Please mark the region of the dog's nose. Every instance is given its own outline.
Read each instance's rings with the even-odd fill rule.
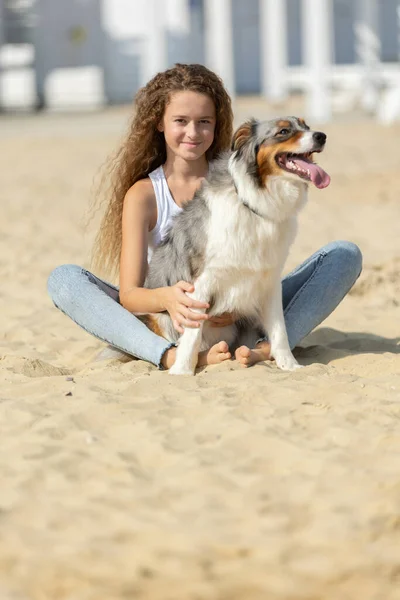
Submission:
[[[314,132],[313,135],[313,139],[318,143],[321,145],[325,144],[327,137],[323,132]]]

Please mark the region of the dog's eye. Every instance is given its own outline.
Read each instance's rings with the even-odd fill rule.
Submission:
[[[287,128],[282,128],[278,133],[278,135],[288,135],[290,132],[291,131]]]

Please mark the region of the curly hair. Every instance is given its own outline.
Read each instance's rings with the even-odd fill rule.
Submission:
[[[156,128],[162,119],[171,95],[175,92],[188,90],[208,95],[213,101],[216,109],[216,123],[213,142],[206,154],[208,160],[215,158],[220,152],[229,148],[232,136],[233,117],[231,101],[222,81],[217,75],[201,64],[176,64],[174,67],[158,74],[139,90],[135,98],[133,118],[126,138],[116,154],[109,159],[100,182],[98,193],[94,199],[94,207],[105,204],[105,210],[92,252],[92,264],[94,269],[102,273],[116,275],[119,269],[122,235],[122,216],[124,197],[131,186],[139,180],[147,177],[150,172],[166,162],[165,135]]]

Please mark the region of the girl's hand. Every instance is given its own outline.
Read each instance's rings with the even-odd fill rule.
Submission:
[[[234,324],[236,320],[235,315],[231,313],[224,313],[222,314],[217,316],[209,317],[209,323],[210,323],[212,327],[223,327]]]
[[[180,333],[184,333],[184,327],[196,328],[200,327],[200,321],[208,320],[208,315],[204,313],[196,312],[190,309],[208,309],[210,304],[192,299],[186,294],[194,292],[194,285],[184,281],[179,281],[177,284],[163,289],[164,305],[172,320],[175,329]]]

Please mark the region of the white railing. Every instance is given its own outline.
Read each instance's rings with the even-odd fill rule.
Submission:
[[[306,114],[315,122],[329,121],[335,112],[357,108],[384,123],[390,123],[400,119],[400,0],[398,0],[397,26],[399,62],[385,63],[381,62],[381,46],[378,21],[380,0],[348,0],[354,3],[356,14],[353,35],[356,64],[339,65],[335,63],[333,39],[334,27],[333,0],[301,0],[301,20],[303,65],[290,67],[288,56],[288,40],[289,36],[288,7],[291,0],[259,0],[259,31],[261,59],[261,94],[272,103],[282,103],[293,90],[300,90],[305,96]],[[173,31],[182,38],[191,36],[189,0],[103,0],[99,3],[89,0],[93,11],[100,10],[102,30],[82,38],[81,43],[95,35],[104,36],[120,45],[122,51],[140,58],[140,85],[144,84],[152,75],[168,66],[167,32]],[[40,56],[48,60],[45,95],[45,105],[57,107],[61,102],[81,105],[85,89],[85,106],[98,98],[97,106],[102,104],[104,94],[102,73],[106,75],[118,68],[118,64],[108,56],[100,57],[94,75],[79,67],[68,69],[58,68],[57,55],[69,51],[68,41],[71,31],[66,27],[63,31],[62,18],[58,25],[63,48],[53,52],[46,34],[47,2],[36,0],[37,21],[36,42],[41,48]],[[235,42],[232,24],[232,0],[203,0],[204,14],[204,44],[206,64],[221,75],[233,96],[235,88],[234,49]],[[35,104],[35,79],[34,66],[29,60],[25,65],[13,66],[6,46],[1,47],[2,21],[0,13],[0,106],[20,103]],[[79,23],[79,8],[75,7],[75,18]],[[64,0],[51,0],[62,7]],[[43,65],[35,63],[36,74]],[[19,48],[10,48],[15,55]]]
[[[378,10],[379,0],[356,0],[356,20],[354,28],[354,42],[357,60],[357,64],[340,66],[334,63],[333,32],[334,25],[332,0],[302,0],[302,31],[304,64],[300,67],[289,66],[287,52],[287,3],[292,0],[260,0],[261,76],[262,93],[270,102],[283,102],[292,88],[300,88],[306,96],[306,110],[309,117],[320,122],[331,120],[335,106],[344,108],[359,105],[366,113],[374,115],[382,122],[387,123],[400,119],[400,63],[381,63],[381,47],[378,31]],[[231,13],[227,14],[230,3],[225,0],[204,0],[208,12],[213,14],[213,25],[209,35],[209,63],[213,68],[217,65],[220,76],[228,78],[233,89],[230,46],[219,45],[214,38],[219,38],[221,30],[227,30],[227,24],[232,21]],[[400,4],[399,0],[398,18],[398,45],[400,62]],[[223,3],[225,9],[219,10]]]

